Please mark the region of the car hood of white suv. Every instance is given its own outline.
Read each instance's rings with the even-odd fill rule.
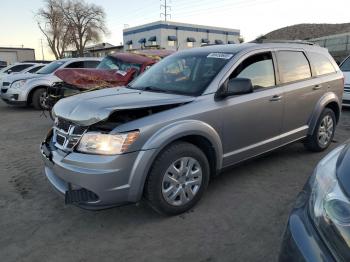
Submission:
[[[20,73],[18,74],[12,74],[2,78],[2,82],[5,82],[12,83],[19,80],[25,80],[39,77],[42,75],[27,73]]]
[[[176,105],[191,102],[196,99],[195,97],[175,94],[163,93],[144,91],[122,87],[118,87],[114,88],[109,88],[85,93],[73,96],[61,100],[53,107],[53,115],[83,126],[88,126],[107,119],[112,113],[124,110],[146,108],[169,105]]]

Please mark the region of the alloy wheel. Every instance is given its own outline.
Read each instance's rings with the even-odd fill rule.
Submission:
[[[162,193],[163,197],[167,203],[173,206],[181,206],[185,205],[193,199],[198,192],[201,186],[202,180],[202,169],[198,161],[191,157],[182,157],[171,164],[166,171],[163,177],[162,186]]]
[[[326,147],[329,143],[333,136],[334,130],[334,123],[333,118],[329,115],[325,115],[321,122],[318,133],[318,141],[321,146]]]

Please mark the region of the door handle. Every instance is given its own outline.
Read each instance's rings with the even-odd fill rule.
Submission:
[[[280,101],[283,97],[280,95],[274,95],[270,100],[271,102]]]
[[[322,85],[315,85],[313,88],[313,90],[318,90],[322,88]]]

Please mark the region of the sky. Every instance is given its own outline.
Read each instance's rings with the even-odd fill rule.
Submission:
[[[171,10],[171,21],[181,22],[240,29],[243,37],[247,42],[261,35],[282,27],[302,23],[345,23],[350,22],[349,10],[350,6],[350,0],[190,0],[168,0]],[[43,0],[0,0],[0,46],[18,47],[22,46],[36,49],[36,59],[42,59],[40,40],[44,40],[44,53],[45,59],[54,59],[45,42],[44,37],[38,28],[35,18],[36,11],[43,6]],[[94,3],[103,7],[107,17],[107,26],[110,32],[102,41],[116,45],[122,43],[122,31],[124,27],[139,25],[160,20],[160,5],[163,0],[86,0],[87,2]]]

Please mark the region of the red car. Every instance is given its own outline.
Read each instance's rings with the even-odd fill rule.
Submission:
[[[116,53],[108,56],[103,59],[96,69],[62,69],[55,72],[55,75],[62,80],[48,89],[49,103],[51,107],[60,99],[69,96],[84,92],[105,88],[120,86],[124,86],[131,82],[136,77],[163,58],[173,53],[173,51],[165,50],[142,50],[131,53]]]

